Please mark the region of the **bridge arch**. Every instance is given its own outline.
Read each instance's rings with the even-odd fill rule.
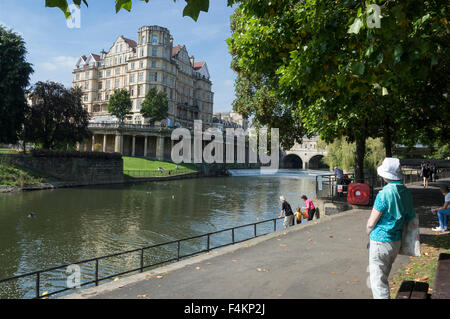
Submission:
[[[284,168],[289,169],[287,168],[296,169],[302,169],[303,167],[303,161],[300,156],[296,155],[298,154],[290,153],[292,154],[288,154],[283,157],[280,164],[281,168]]]
[[[323,159],[324,155],[320,154],[318,154],[311,157],[308,162],[308,168],[310,169],[329,168],[328,166],[320,161]]]

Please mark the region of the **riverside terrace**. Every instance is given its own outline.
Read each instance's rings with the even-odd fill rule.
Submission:
[[[172,160],[171,152],[175,145],[179,144],[180,140],[172,140],[172,135],[176,128],[171,128],[163,126],[155,126],[147,124],[93,123],[90,123],[88,127],[92,134],[92,138],[88,139],[83,143],[78,143],[77,148],[78,151],[92,151],[97,150],[105,152],[113,152],[120,153],[125,156],[130,156],[145,157],[160,160]],[[223,163],[227,157],[227,152],[229,148],[235,153],[231,157],[235,163],[258,163],[257,155],[250,157],[249,150],[249,143],[239,137],[246,132],[234,130],[235,135],[232,143],[226,138],[224,138],[222,152],[219,148],[217,155],[210,155],[218,163]],[[188,153],[192,153],[192,162],[199,162],[195,154],[196,140],[201,140],[201,156],[207,150],[207,146],[216,140],[214,138],[211,142],[211,136],[205,138],[208,131],[199,134],[195,125],[196,129],[178,128],[183,136],[190,135],[191,142],[190,149]],[[245,141],[245,149],[237,146],[243,145],[242,141]],[[224,135],[227,134],[217,129],[211,129],[219,132]],[[183,153],[186,148],[183,142]],[[231,143],[234,147],[230,148]],[[199,163],[203,162],[201,158]]]

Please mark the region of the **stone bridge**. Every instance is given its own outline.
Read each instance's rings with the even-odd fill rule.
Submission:
[[[303,138],[302,144],[295,143],[295,145],[289,150],[283,150],[281,155],[280,166],[282,168],[291,168],[312,169],[316,169],[324,167],[320,160],[328,153],[326,151],[322,151],[317,149],[318,137],[308,138]]]

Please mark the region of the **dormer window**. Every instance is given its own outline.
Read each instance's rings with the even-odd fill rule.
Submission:
[[[158,36],[157,35],[153,35],[152,38],[152,45],[158,45]]]

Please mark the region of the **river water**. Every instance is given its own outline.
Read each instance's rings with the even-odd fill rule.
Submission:
[[[0,194],[0,279],[87,259],[207,233],[227,228],[273,218],[279,216],[281,207],[278,197],[284,195],[293,208],[301,204],[300,196],[304,194],[312,198],[315,194],[315,180],[311,171],[283,170],[273,176],[260,175],[256,170],[245,170],[234,174],[241,176],[191,179],[164,182],[49,190],[6,194]],[[25,298],[34,297],[34,276],[0,285],[0,298]],[[101,276],[139,267],[139,255],[133,254],[100,261]],[[41,275],[41,292],[65,288],[67,275],[63,269]],[[167,259],[176,252],[176,246],[168,246],[146,252],[145,265]],[[194,252],[205,245],[205,238],[183,242],[181,255]],[[94,263],[82,265],[82,283],[93,279]],[[211,238],[211,248],[231,240],[230,234],[222,233]],[[244,228],[236,231],[236,241],[250,237],[254,228]],[[258,234],[270,232],[273,228],[273,223],[258,225]],[[34,212],[34,219],[28,216]],[[281,219],[277,228],[281,229]]]

